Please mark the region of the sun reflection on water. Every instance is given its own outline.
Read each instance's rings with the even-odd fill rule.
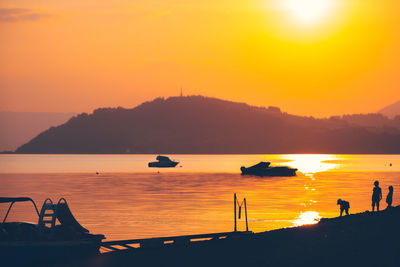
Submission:
[[[308,211],[303,213],[299,213],[301,214],[293,221],[294,226],[298,226],[305,225],[314,224],[318,222],[321,218],[321,217],[318,212],[314,211]]]
[[[341,164],[333,163],[333,159],[334,160],[338,159],[338,156],[334,155],[312,154],[298,154],[294,155],[283,155],[282,158],[290,161],[289,165],[297,169],[304,174],[315,173],[319,172],[328,171],[339,167]]]

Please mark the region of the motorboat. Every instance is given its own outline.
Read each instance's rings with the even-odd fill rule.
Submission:
[[[296,173],[297,169],[288,167],[286,166],[276,166],[272,167],[270,166],[271,162],[261,162],[253,166],[247,168],[243,166],[241,168],[242,175],[253,175],[263,177],[263,176],[278,177],[283,177],[296,176]]]
[[[176,166],[176,165],[180,163],[172,160],[168,157],[159,155],[156,159],[157,161],[152,162],[148,163],[148,167],[165,168],[171,168]]]
[[[64,262],[73,259],[87,257],[98,254],[104,235],[98,235],[92,234],[79,223],[72,214],[65,199],[61,198],[55,205],[48,197],[44,202],[41,211],[39,212],[35,203],[30,197],[0,197],[0,203],[9,203],[10,205],[4,218],[0,225],[0,258],[2,263],[7,262],[11,265],[23,265],[27,263],[31,265],[58,262]],[[30,202],[32,203],[39,218],[37,224],[22,222],[5,222],[12,207],[16,202]]]

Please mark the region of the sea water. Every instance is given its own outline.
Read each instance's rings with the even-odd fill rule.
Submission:
[[[341,198],[350,202],[350,212],[355,213],[371,209],[371,196],[374,181],[379,179],[383,194],[381,209],[386,207],[385,198],[390,184],[394,187],[393,205],[400,205],[400,155],[319,155],[313,154],[297,155],[168,155],[181,163],[176,168],[166,169],[147,168],[147,163],[154,160],[157,155],[21,155],[5,154],[0,156],[0,197],[14,197],[27,196],[32,198],[40,208],[45,198],[50,197],[55,203],[61,197],[66,198],[71,209],[77,220],[92,232],[104,234],[108,240],[126,239],[232,231],[234,226],[233,194],[237,193],[239,205],[245,197],[247,201],[249,231],[258,232],[316,222],[320,217],[334,217],[339,215],[339,208],[336,204],[337,199]],[[270,177],[264,178],[240,175],[240,166],[248,167],[261,161],[269,161],[274,165],[283,165],[299,169],[297,177]],[[30,203],[16,203],[6,221],[27,221],[36,223],[38,219],[33,207]],[[244,211],[243,205],[241,218],[238,222],[238,230],[245,230]],[[0,220],[4,218],[8,205],[0,203]]]

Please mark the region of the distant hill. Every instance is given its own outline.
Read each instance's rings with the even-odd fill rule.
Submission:
[[[40,133],[52,126],[56,126],[66,122],[68,119],[77,114],[73,113],[38,112],[22,112],[0,111],[0,151],[11,150],[13,151],[23,144],[29,141]]]
[[[369,130],[373,132],[395,132],[400,129],[400,118],[391,119],[386,116],[382,114],[374,113],[369,114],[357,114],[337,116],[330,117],[328,120],[333,123],[340,127],[346,127],[346,125],[362,127]]]
[[[16,153],[153,153],[157,154],[194,153],[309,153],[400,153],[400,119],[392,120],[378,114],[356,115],[318,119],[287,114],[274,107],[265,108],[199,96],[173,97],[166,99],[160,98],[142,104],[133,109],[115,108],[103,108],[95,110],[92,115],[84,113],[74,117],[67,122],[57,127],[52,127],[17,149]],[[374,117],[378,123],[370,123]]]
[[[377,112],[380,113],[384,115],[390,117],[388,118],[393,118],[397,116],[400,116],[400,100],[390,105],[385,107]]]

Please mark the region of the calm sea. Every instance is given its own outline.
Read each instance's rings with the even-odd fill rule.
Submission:
[[[103,233],[109,240],[233,231],[233,194],[237,193],[240,203],[245,196],[247,200],[249,224],[250,230],[257,232],[315,222],[316,218],[337,216],[339,210],[336,204],[338,197],[350,201],[352,213],[364,211],[370,208],[371,195],[374,181],[379,179],[383,193],[382,208],[386,207],[385,200],[389,185],[394,185],[394,205],[400,205],[400,155],[170,155],[174,159],[181,161],[178,167],[167,170],[148,169],[147,163],[155,159],[156,155],[0,155],[0,197],[28,196],[33,198],[40,208],[45,198],[49,197],[56,202],[61,196],[66,198],[74,215],[80,223],[94,233]],[[298,177],[285,177],[263,178],[240,176],[240,167],[253,165],[260,161],[269,161],[276,165],[285,165],[298,168]],[[33,207],[28,203],[15,203],[7,221],[21,221],[38,222]],[[0,218],[3,219],[8,206],[0,203]],[[240,231],[245,229],[243,215],[238,225]]]

